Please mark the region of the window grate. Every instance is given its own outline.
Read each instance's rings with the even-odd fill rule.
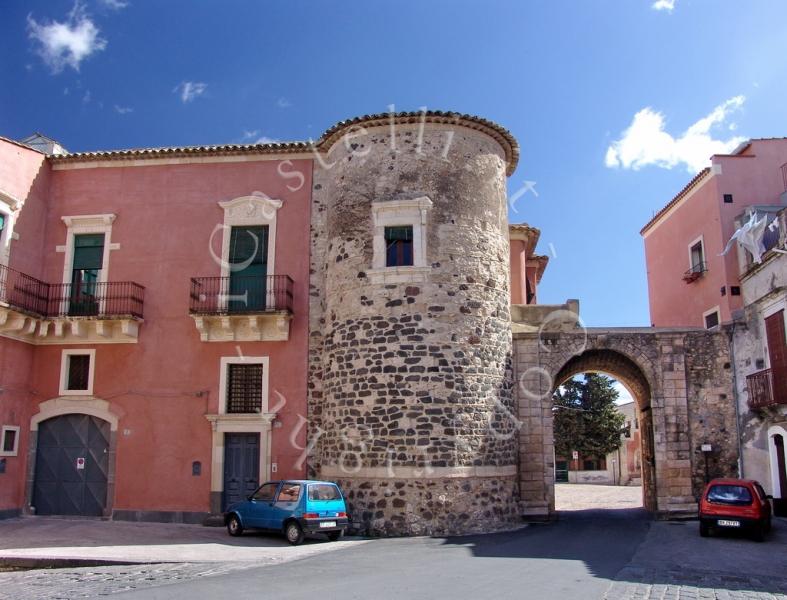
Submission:
[[[228,368],[227,385],[227,413],[260,413],[262,409],[262,400],[263,364],[229,364]]]
[[[89,386],[90,355],[70,355],[68,358],[68,381],[67,390],[87,390]]]

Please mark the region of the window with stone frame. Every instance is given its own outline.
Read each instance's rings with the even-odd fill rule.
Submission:
[[[226,413],[262,413],[263,397],[263,364],[227,364]]]
[[[408,226],[395,226],[385,227],[386,257],[386,267],[413,266],[413,225]]]
[[[72,354],[67,357],[67,372],[66,389],[70,391],[88,391],[90,382],[90,370],[91,358],[89,354]]]

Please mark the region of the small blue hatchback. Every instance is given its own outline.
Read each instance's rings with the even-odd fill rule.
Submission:
[[[335,483],[325,481],[303,480],[282,480],[263,483],[246,501],[234,503],[227,508],[224,514],[224,519],[229,535],[240,536],[245,529],[256,529],[279,532],[284,534],[289,543],[296,545],[300,544],[306,535],[314,533],[325,533],[331,541],[340,540],[348,526],[347,508],[342,492]]]

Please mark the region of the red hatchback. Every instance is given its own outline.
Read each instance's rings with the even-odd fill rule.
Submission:
[[[738,479],[715,479],[707,484],[699,503],[700,535],[706,538],[712,530],[747,530],[756,541],[763,541],[765,534],[771,529],[771,513],[770,496],[765,493],[761,485],[757,481]]]

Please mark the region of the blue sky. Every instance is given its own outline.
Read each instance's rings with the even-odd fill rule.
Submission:
[[[58,139],[71,151],[150,146],[316,138],[334,122],[364,113],[427,108],[476,113],[509,128],[522,146],[520,166],[508,183],[511,195],[535,182],[512,206],[511,222],[525,221],[542,229],[540,252],[553,255],[540,289],[540,302],[553,303],[580,297],[584,321],[590,325],[648,325],[647,286],[640,228],[705,162],[711,152],[731,150],[740,138],[787,136],[784,106],[787,95],[787,2],[718,0],[432,1],[200,1],[106,0],[65,1],[4,0],[0,12],[0,135],[18,139],[36,130]]]

